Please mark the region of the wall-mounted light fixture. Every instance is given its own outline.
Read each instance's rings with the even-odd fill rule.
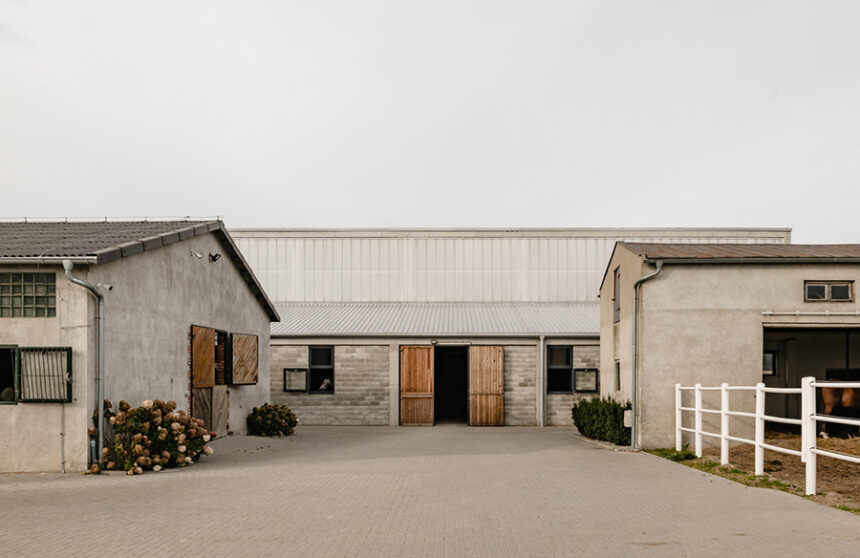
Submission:
[[[216,254],[209,253],[209,260],[212,264],[216,262],[222,257],[220,253],[214,253]]]

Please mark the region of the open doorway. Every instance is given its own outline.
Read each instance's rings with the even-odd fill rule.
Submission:
[[[468,422],[468,399],[469,357],[468,347],[463,346],[435,347],[434,393],[435,397],[434,410],[436,422]]]
[[[11,402],[15,401],[15,351],[15,347],[0,347],[0,401],[7,402]]]

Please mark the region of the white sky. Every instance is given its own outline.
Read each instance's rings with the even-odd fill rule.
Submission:
[[[0,0],[0,217],[223,215],[228,227],[403,227],[766,226],[793,227],[795,242],[860,243],[860,2],[780,1],[477,2],[329,2],[55,1]]]

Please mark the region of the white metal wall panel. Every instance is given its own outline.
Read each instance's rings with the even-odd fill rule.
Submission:
[[[349,231],[230,231],[240,249],[272,299],[279,302],[366,302],[389,301],[414,302],[596,302],[600,282],[616,241],[649,242],[787,243],[790,233],[771,230],[674,230],[642,231],[607,230],[604,235],[580,234],[575,230],[549,232],[542,236],[540,231],[355,231],[351,236]]]

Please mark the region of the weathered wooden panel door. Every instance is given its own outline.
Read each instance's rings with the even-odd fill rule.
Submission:
[[[215,384],[215,367],[216,359],[215,330],[210,328],[191,326],[191,356],[192,388],[191,415],[195,418],[203,419],[205,428],[212,430],[212,388]]]
[[[434,399],[433,395],[434,379],[434,346],[401,346],[400,351],[400,424],[405,425],[432,425],[434,421]]]
[[[470,425],[479,426],[504,425],[504,348],[500,346],[470,346],[469,362]]]

